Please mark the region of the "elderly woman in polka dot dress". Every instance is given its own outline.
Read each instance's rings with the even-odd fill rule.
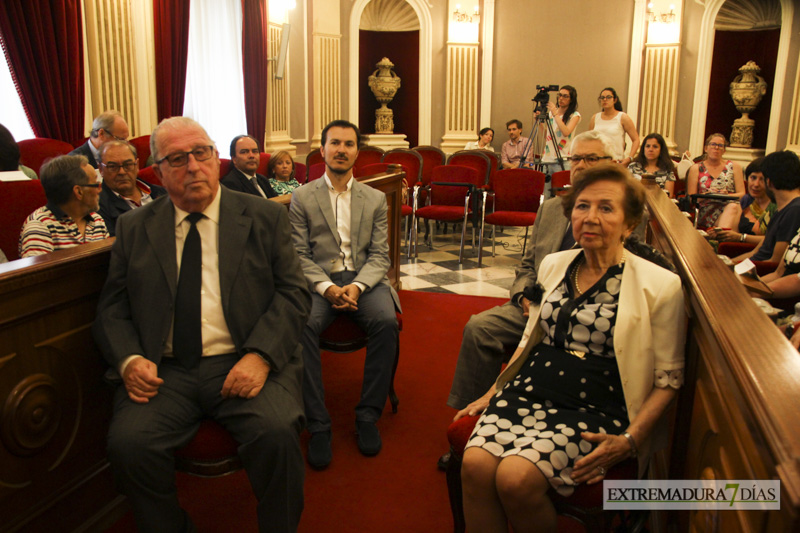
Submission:
[[[548,255],[539,267],[539,284],[529,297],[532,301],[528,323],[518,349],[490,392],[457,414],[456,418],[482,413],[464,453],[462,472],[465,512],[469,531],[507,532],[509,520],[515,531],[556,531],[556,515],[547,493],[550,489],[569,496],[577,484],[601,482],[612,465],[638,454],[640,474],[644,472],[651,450],[666,443],[665,427],[658,422],[683,382],[685,319],[680,279],[675,274],[625,250],[623,243],[641,219],[644,206],[644,188],[625,170],[610,164],[588,169],[564,199],[564,212],[570,219],[575,240],[582,248]]]

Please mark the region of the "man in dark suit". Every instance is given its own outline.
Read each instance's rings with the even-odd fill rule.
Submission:
[[[99,151],[103,144],[112,140],[125,141],[129,136],[129,129],[125,120],[118,111],[110,110],[99,115],[94,119],[89,139],[82,145],[70,152],[70,155],[82,155],[87,157],[90,165],[98,170],[100,160]]]
[[[204,416],[215,419],[226,428],[240,445],[238,450],[258,501],[258,520],[260,531],[295,531],[302,511],[304,466],[298,438],[304,424],[301,395],[302,364],[299,340],[310,306],[310,298],[291,239],[285,207],[219,187],[219,154],[203,128],[191,119],[177,116],[161,122],[152,134],[156,172],[169,195],[120,217],[107,280],[99,303],[93,334],[111,368],[121,373],[108,440],[108,454],[119,490],[131,500],[139,531],[187,531],[194,527],[178,504],[174,484],[174,451],[190,441]]]
[[[103,180],[102,188],[99,201],[99,213],[105,221],[109,234],[115,236],[116,219],[124,213],[147,204],[167,193],[163,187],[145,182],[137,177],[139,169],[136,149],[129,142],[113,140],[102,145],[100,152],[100,170]]]
[[[260,160],[260,153],[255,139],[248,135],[238,135],[232,141],[230,147],[230,153],[232,168],[221,180],[221,184],[233,190],[267,198],[274,198],[279,196],[271,186],[267,177],[257,173]]]
[[[293,237],[312,296],[312,310],[302,338],[305,369],[303,391],[308,427],[311,434],[307,458],[313,468],[326,468],[332,459],[331,440],[331,420],[325,405],[318,335],[341,313],[346,313],[367,332],[368,340],[361,399],[355,411],[359,450],[366,456],[378,454],[382,444],[376,423],[382,412],[390,386],[397,345],[397,324],[395,308],[399,309],[399,301],[386,276],[390,265],[388,241],[387,204],[384,194],[355,180],[351,172],[358,153],[360,134],[356,126],[346,121],[334,121],[323,129],[321,150],[326,164],[325,176],[293,191],[290,210]]]

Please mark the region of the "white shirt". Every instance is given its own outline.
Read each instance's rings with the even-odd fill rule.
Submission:
[[[347,270],[352,271],[356,270],[353,260],[351,242],[351,210],[352,188],[354,179],[351,175],[344,192],[337,192],[334,188],[331,181],[326,172],[323,176],[330,198],[336,224],[336,228],[341,241],[339,258],[331,269],[331,273],[339,273]],[[316,284],[315,289],[324,298],[325,291],[335,283],[327,281]],[[366,289],[366,285],[356,282],[362,292]]]
[[[232,339],[223,314],[219,272],[219,256],[218,252],[219,236],[220,193],[219,188],[215,198],[203,212],[205,216],[196,223],[202,245],[201,311],[201,330],[203,351],[202,357],[233,353],[237,351]],[[192,224],[185,218],[190,214],[174,205],[175,216],[176,257],[179,275],[185,238]],[[172,324],[164,350],[164,357],[172,357]],[[142,355],[131,355],[123,361],[120,367],[120,375],[132,359]]]

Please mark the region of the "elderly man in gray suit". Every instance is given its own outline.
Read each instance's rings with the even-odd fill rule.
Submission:
[[[238,451],[256,497],[260,532],[296,532],[303,507],[304,464],[298,437],[304,425],[301,390],[302,352],[299,341],[310,307],[310,297],[291,238],[286,208],[254,196],[220,188],[218,151],[203,128],[190,118],[174,117],[161,122],[150,136],[155,170],[169,194],[119,217],[107,280],[100,297],[93,336],[111,366],[123,378],[114,397],[114,413],[108,436],[108,456],[120,491],[130,499],[139,531],[194,531],[190,518],[180,508],[175,488],[173,452],[191,441],[203,418],[213,418],[223,425],[239,444]]]
[[[351,173],[358,154],[360,132],[354,124],[341,120],[330,122],[323,130],[321,151],[326,165],[326,173],[322,178],[296,189],[292,196],[289,216],[295,245],[312,295],[312,310],[302,338],[304,361],[303,395],[309,433],[308,462],[315,469],[326,468],[332,459],[331,440],[331,419],[325,406],[319,345],[319,336],[340,313],[346,313],[367,332],[368,341],[361,396],[355,414],[359,451],[368,456],[378,454],[382,444],[376,423],[381,415],[389,391],[397,344],[397,324],[395,308],[399,309],[399,301],[386,276],[390,265],[388,241],[387,203],[384,194],[356,181]]]

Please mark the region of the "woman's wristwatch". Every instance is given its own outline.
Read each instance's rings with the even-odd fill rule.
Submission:
[[[746,234],[744,233],[742,233],[740,237],[739,242],[745,242],[746,238]]]

